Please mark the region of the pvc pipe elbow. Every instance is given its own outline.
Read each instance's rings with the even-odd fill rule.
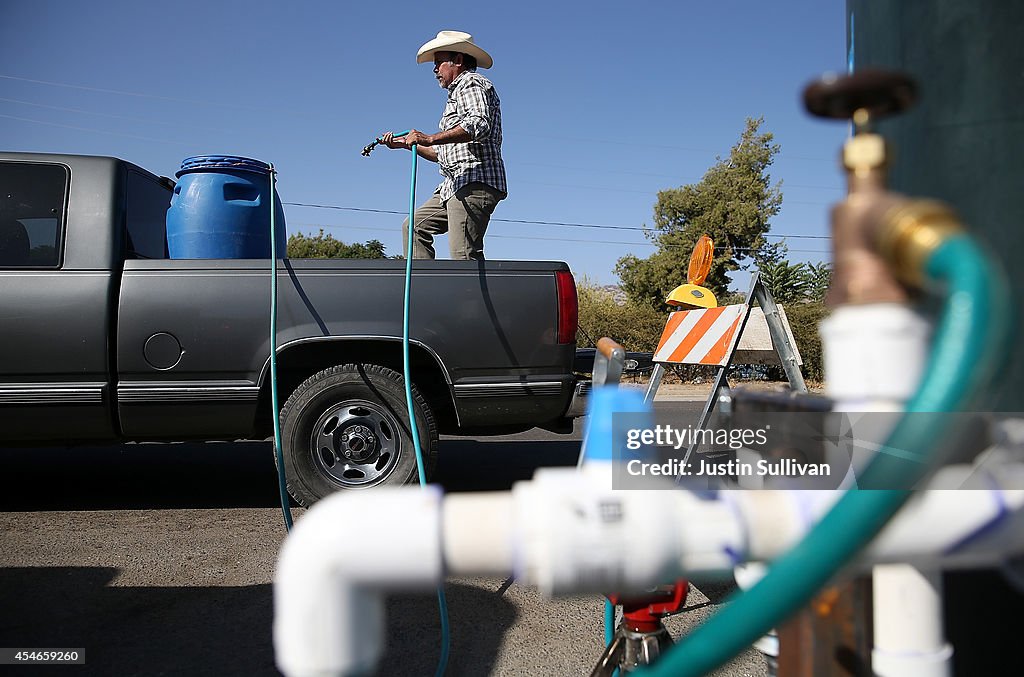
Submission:
[[[435,487],[404,487],[369,491],[338,492],[314,505],[296,524],[281,550],[274,579],[274,613],[273,636],[277,666],[288,677],[361,674],[371,672],[383,650],[385,622],[383,591],[426,589],[443,581],[441,545],[441,491]],[[372,528],[361,529],[355,537],[346,526],[372,515]]]

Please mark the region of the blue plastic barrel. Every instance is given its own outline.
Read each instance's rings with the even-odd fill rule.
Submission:
[[[168,209],[166,222],[169,254],[172,259],[269,258],[271,253],[269,202],[271,187],[270,167],[267,163],[243,157],[214,155],[186,158],[176,176],[178,180]],[[274,190],[275,222],[278,258],[285,257],[286,231],[283,207]]]

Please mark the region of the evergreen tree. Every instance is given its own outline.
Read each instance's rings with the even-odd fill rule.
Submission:
[[[658,244],[658,250],[645,260],[631,255],[619,259],[616,270],[630,299],[661,309],[665,298],[672,289],[685,282],[690,254],[698,238],[705,232],[713,238],[716,249],[711,271],[704,284],[718,296],[724,296],[729,288],[727,273],[745,267],[744,261],[763,255],[769,257],[778,253],[763,237],[770,227],[769,220],[779,212],[782,202],[781,183],[772,186],[768,170],[780,148],[773,140],[772,133],[759,131],[764,118],[748,118],[744,130],[727,159],[719,158],[698,183],[660,191],[654,213],[655,231],[647,236]]]

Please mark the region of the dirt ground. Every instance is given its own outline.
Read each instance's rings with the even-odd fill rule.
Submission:
[[[662,383],[659,387],[656,399],[673,398],[691,400],[705,400],[710,393],[712,384],[710,380],[702,383]],[[762,391],[786,391],[790,390],[788,382],[754,381],[737,381],[730,383],[730,387],[737,389],[741,388]],[[823,390],[823,384],[807,383],[808,391],[815,394],[821,394]],[[646,390],[647,382],[631,383],[625,382],[621,386]]]

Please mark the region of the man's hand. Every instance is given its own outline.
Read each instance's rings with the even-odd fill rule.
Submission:
[[[402,139],[407,145],[408,148],[415,144],[419,146],[428,147],[433,145],[433,141],[432,136],[423,133],[412,128]]]
[[[407,134],[401,137],[395,137],[393,132],[387,132],[382,137],[382,143],[392,149],[410,149],[414,144],[425,148],[434,145],[430,136],[412,128]]]

